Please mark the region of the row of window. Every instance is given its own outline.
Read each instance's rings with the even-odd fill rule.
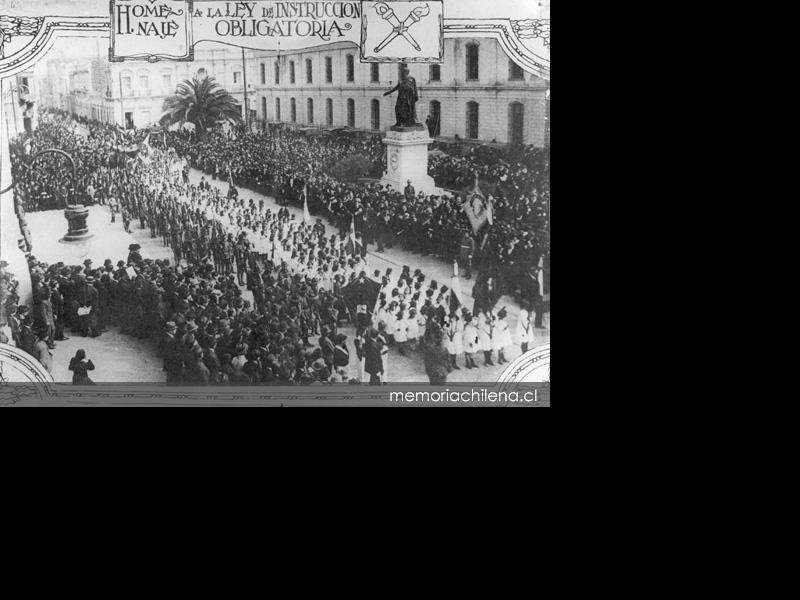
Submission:
[[[519,144],[524,131],[524,104],[517,102],[509,104],[509,130],[512,143],[517,143],[515,137],[519,136]],[[466,104],[466,138],[471,139],[478,139],[479,135],[480,107],[478,102],[471,101]],[[431,119],[430,126],[435,136],[441,135],[441,103],[437,101],[431,101],[429,115]],[[381,101],[374,98],[371,102],[371,129],[376,130],[381,130]],[[352,128],[356,128],[356,107],[354,99],[347,99],[347,125]],[[315,104],[313,98],[308,98],[306,102],[306,124],[315,124]],[[332,99],[326,99],[325,103],[326,125],[334,126],[334,103]],[[295,98],[290,98],[289,105],[289,121],[297,124],[297,103]],[[274,121],[282,122],[282,107],[280,98],[276,98]],[[267,113],[267,98],[262,96],[262,120],[268,120]]]
[[[122,89],[126,92],[132,92],[133,74],[124,71],[121,75]],[[354,82],[354,55],[347,54],[347,82]],[[325,79],[327,83],[332,83],[333,79],[332,57],[325,57]],[[524,73],[517,64],[510,61],[510,79],[524,79]],[[429,70],[430,81],[441,81],[441,65],[430,65]],[[166,91],[171,89],[173,84],[172,73],[164,72],[161,77],[162,89]],[[139,90],[150,90],[150,77],[148,73],[139,73]],[[371,63],[371,82],[380,83],[380,72],[378,63]],[[306,59],[306,83],[313,84],[313,67],[311,59]],[[296,83],[296,76],[295,61],[289,61],[289,73],[290,83]],[[274,78],[275,84],[280,84],[280,64],[274,63]],[[242,82],[242,71],[234,71],[233,76],[233,82],[236,86]],[[261,63],[261,83],[266,85],[266,65]],[[206,76],[206,69],[200,69],[197,77],[202,78]],[[400,76],[398,71],[398,81]]]
[[[133,74],[128,72],[124,72],[120,75],[120,79],[123,93],[131,93],[133,88]],[[172,73],[165,73],[167,72],[161,74],[162,91],[173,91],[172,87],[173,85]],[[140,73],[138,77],[139,90],[150,90],[150,77],[148,73]]]
[[[477,44],[468,44],[466,55],[466,80],[478,81],[480,74],[478,48]],[[355,82],[355,59],[353,54],[346,54],[346,82]],[[509,59],[509,80],[516,81],[524,80],[524,70],[518,65]],[[328,56],[325,60],[325,83],[333,83],[333,58]],[[314,80],[313,71],[313,63],[312,59],[305,59],[305,80],[307,84],[312,84]],[[429,65],[429,81],[437,82],[441,80],[441,65]],[[372,83],[380,83],[380,71],[378,63],[370,63],[370,79]],[[289,78],[290,84],[296,84],[296,63],[292,59],[289,63]],[[267,67],[265,63],[260,64],[260,77],[262,86],[267,84]],[[274,81],[275,85],[280,85],[280,64],[274,63]],[[399,70],[402,66],[398,65],[398,81],[400,78]],[[234,83],[238,82],[234,73]]]

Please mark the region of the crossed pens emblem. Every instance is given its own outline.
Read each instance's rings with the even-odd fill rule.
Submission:
[[[393,29],[389,36],[375,48],[374,53],[379,53],[394,40],[401,36],[405,38],[417,51],[421,51],[421,47],[409,32],[410,27],[419,22],[424,17],[430,14],[429,4],[427,4],[423,7],[417,7],[411,11],[405,21],[400,21],[391,7],[384,2],[380,2],[374,7],[380,17],[392,25]]]

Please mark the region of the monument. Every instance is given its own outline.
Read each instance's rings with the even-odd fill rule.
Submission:
[[[396,124],[392,126],[383,141],[387,148],[387,169],[381,181],[381,185],[391,185],[393,189],[402,192],[410,180],[417,193],[421,191],[427,194],[434,194],[440,192],[428,172],[428,146],[433,142],[424,126],[416,121],[416,103],[419,99],[415,78],[410,77],[407,65],[403,64],[401,70],[401,79],[394,88],[386,92],[385,97],[397,91],[398,97],[395,108]]]

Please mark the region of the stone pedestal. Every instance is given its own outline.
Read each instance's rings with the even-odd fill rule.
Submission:
[[[88,207],[81,205],[70,205],[65,211],[65,217],[68,221],[68,233],[58,241],[65,243],[76,243],[83,242],[93,237],[93,234],[89,233],[87,222],[89,211]]]
[[[436,194],[442,192],[436,186],[432,177],[428,176],[428,147],[433,141],[423,126],[417,128],[393,128],[387,134],[383,141],[387,148],[387,170],[381,181],[381,185],[391,185],[393,189],[402,193],[410,179],[417,193],[421,191],[427,194]]]

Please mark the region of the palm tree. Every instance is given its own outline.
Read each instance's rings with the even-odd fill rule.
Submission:
[[[202,79],[196,78],[182,82],[176,90],[176,94],[165,99],[162,116],[160,121],[163,126],[169,126],[177,123],[181,125],[188,122],[195,125],[198,135],[203,135],[207,131],[217,125],[228,122],[234,124],[240,123],[242,119],[238,101],[219,85],[213,77],[206,77]]]

